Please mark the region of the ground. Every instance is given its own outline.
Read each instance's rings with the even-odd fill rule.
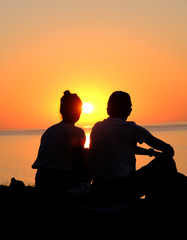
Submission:
[[[172,236],[175,232],[180,240],[179,234],[183,235],[185,231],[185,219],[187,211],[185,199],[178,201],[174,200],[168,201],[165,200],[161,201],[139,200],[135,202],[121,204],[105,208],[98,208],[87,205],[78,198],[74,198],[67,196],[62,196],[50,194],[39,194],[34,187],[25,187],[18,189],[11,188],[10,186],[0,186],[0,210],[1,214],[0,227],[0,235],[2,240],[15,239],[43,239],[47,238],[58,239],[73,239],[78,238],[90,240],[95,239],[106,239],[110,240],[125,239],[127,236],[142,237],[151,239],[151,236]]]

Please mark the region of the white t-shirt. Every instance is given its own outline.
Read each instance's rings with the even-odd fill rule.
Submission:
[[[41,167],[53,169],[64,170],[73,170],[74,167],[72,161],[72,151],[74,147],[79,146],[84,146],[85,140],[85,134],[83,130],[68,123],[61,122],[55,125],[54,125],[46,130],[41,139],[41,142],[37,158],[33,165],[32,164],[32,168],[37,169]]]
[[[108,179],[118,177],[128,177],[130,171],[134,169],[135,170],[136,159],[135,158],[135,149],[137,145],[137,142],[142,143],[152,135],[144,128],[135,124],[134,122],[130,122],[117,118],[110,117],[100,122],[96,123],[91,132],[89,164],[90,170],[94,178],[103,179]]]

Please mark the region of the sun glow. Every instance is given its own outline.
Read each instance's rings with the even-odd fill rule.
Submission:
[[[93,110],[93,105],[89,103],[83,103],[82,109],[83,113],[87,113],[88,114],[92,112]]]

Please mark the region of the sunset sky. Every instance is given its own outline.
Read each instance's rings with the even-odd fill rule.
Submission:
[[[0,58],[0,129],[46,128],[55,123],[60,121],[59,107],[60,99],[63,93],[67,89],[79,95],[83,102],[87,102],[93,104],[93,110],[90,114],[83,113],[77,125],[92,125],[97,121],[106,118],[106,106],[109,95],[116,90],[128,91],[132,97],[133,111],[130,119],[140,124],[181,121],[187,121],[187,0],[72,0],[0,0],[0,47],[1,51]]]

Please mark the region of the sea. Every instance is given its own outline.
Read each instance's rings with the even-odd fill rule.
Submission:
[[[33,170],[31,167],[37,156],[38,151],[41,137],[45,130],[46,129],[31,129],[25,130],[0,130],[0,184],[9,185],[12,177],[22,181],[27,185],[34,186],[36,170]],[[187,176],[187,122],[178,122],[174,123],[152,124],[143,126],[151,132],[155,136],[172,145],[175,151],[175,155],[174,157],[177,167],[178,171],[182,173]],[[153,158],[146,156],[136,156],[136,168],[138,169],[143,166],[147,164]],[[89,139],[92,126],[82,126],[86,134],[86,141],[85,148],[89,147]],[[150,148],[147,146],[142,144],[142,147]]]

